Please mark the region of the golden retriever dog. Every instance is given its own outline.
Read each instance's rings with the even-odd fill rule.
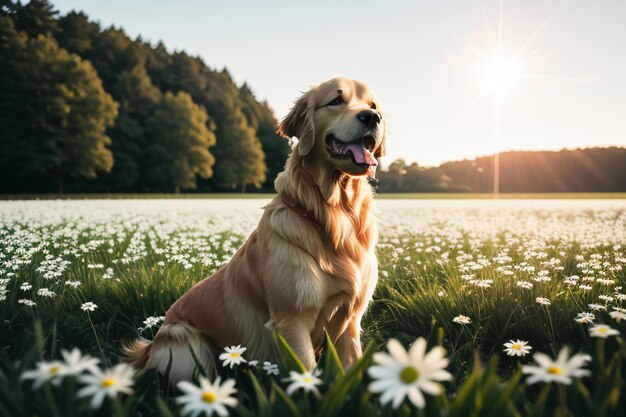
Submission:
[[[245,355],[248,359],[275,360],[271,331],[275,330],[284,337],[307,368],[314,369],[324,341],[324,329],[328,332],[344,365],[348,367],[361,356],[360,324],[377,282],[377,260],[375,252],[377,229],[372,211],[373,191],[367,179],[375,174],[379,158],[385,154],[386,126],[379,103],[370,88],[361,82],[344,78],[335,78],[312,88],[301,96],[279,126],[278,132],[285,138],[297,137],[299,141],[293,148],[284,168],[275,181],[277,196],[266,206],[258,226],[229,262],[211,276],[199,282],[172,305],[166,314],[166,320],[151,343],[141,339],[125,350],[130,360],[137,367],[155,368],[164,373],[171,359],[170,382],[191,379],[196,363],[191,353],[191,347],[198,361],[213,375],[216,370],[216,356],[223,347],[239,344],[247,348]]]

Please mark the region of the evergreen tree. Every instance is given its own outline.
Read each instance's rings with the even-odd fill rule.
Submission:
[[[244,190],[249,184],[259,189],[265,180],[266,169],[263,150],[254,130],[249,124],[242,110],[242,106],[237,87],[226,70],[219,72],[212,71],[198,58],[191,57],[184,53],[174,53],[167,62],[167,66],[163,67],[163,61],[151,58],[147,60],[148,72],[156,84],[164,91],[187,91],[195,102],[203,106],[215,122],[217,143],[212,152],[216,156],[215,174],[211,182],[214,187],[229,190]],[[162,45],[156,48],[155,53],[162,55],[166,52]]]
[[[50,36],[40,35],[36,38],[29,38],[23,33],[18,33],[7,17],[1,17],[0,52],[3,63],[0,75],[0,101],[2,108],[0,119],[0,145],[3,149],[3,168],[8,169],[14,175],[31,175],[38,174],[53,175],[56,179],[59,192],[63,192],[64,179],[68,177],[78,177],[95,178],[97,170],[110,171],[113,163],[112,155],[109,149],[110,139],[105,133],[106,126],[111,126],[117,114],[117,105],[104,90],[96,72],[90,64],[60,48]]]
[[[266,178],[265,158],[261,144],[255,133],[254,128],[250,127],[245,116],[242,111],[237,88],[227,70],[225,69],[218,73],[207,73],[207,106],[211,114],[215,116],[217,127],[217,144],[214,151],[217,160],[215,170],[215,182],[218,187],[233,190],[239,189],[244,192],[247,186],[252,185],[256,188],[260,188]]]
[[[104,86],[107,91],[112,91],[120,75],[125,71],[129,71],[138,66],[143,66],[146,59],[145,53],[145,48],[140,44],[133,41],[125,34],[123,30],[109,27],[97,35],[93,40],[93,45],[91,49],[83,54],[82,57],[90,61],[96,69],[102,80]]]
[[[262,188],[273,190],[274,186],[273,184],[276,177],[284,168],[285,163],[290,151],[287,141],[276,133],[277,127],[277,121],[272,111],[266,102],[258,102],[251,90],[245,82],[239,90],[239,97],[242,103],[242,110],[248,121],[248,124],[255,129],[256,135],[259,139],[265,156],[265,162],[267,169],[266,180]]]
[[[98,23],[90,22],[88,18],[84,13],[72,11],[59,19],[59,32],[55,35],[59,45],[70,52],[75,53],[83,57],[92,50],[94,42],[101,30]]]
[[[259,189],[265,180],[265,170],[263,150],[259,141],[254,134],[254,129],[246,125],[245,120],[242,115],[234,115],[231,119],[227,119],[225,125],[234,127],[230,130],[218,129],[219,141],[214,151],[217,161],[215,169],[217,182],[220,187],[232,190],[240,189],[243,193],[249,184]]]
[[[115,162],[111,172],[100,176],[98,180],[104,191],[130,192],[139,190],[138,185],[145,169],[145,142],[144,128],[136,118],[132,117],[126,113],[120,112],[113,127],[109,128],[107,132],[112,141],[111,148]]]
[[[143,65],[137,65],[131,69],[121,72],[112,90],[114,97],[120,104],[120,108],[124,113],[128,113],[141,119],[145,118],[148,114],[152,112],[161,99],[161,92],[152,82]]]
[[[114,156],[115,163],[110,174],[102,176],[101,181],[106,190],[113,191],[137,191],[142,188],[146,175],[145,149],[147,144],[144,128],[147,119],[154,111],[161,99],[161,91],[153,85],[143,66],[137,66],[130,70],[121,72],[111,92],[120,105],[119,114],[114,126],[109,129],[108,133],[112,140],[111,150]]]
[[[194,103],[188,93],[180,92],[175,95],[168,92],[163,97],[152,116],[148,119],[146,128],[152,142],[147,152],[152,156],[153,161],[158,161],[153,170],[154,177],[157,181],[166,182],[172,185],[177,193],[182,189],[196,189],[196,175],[206,179],[213,175],[212,167],[215,161],[208,148],[215,144],[215,135],[207,126],[209,119],[204,109]]]
[[[50,2],[46,0],[32,0],[23,6],[18,2],[14,8],[15,12],[14,17],[15,26],[18,31],[24,31],[30,37],[35,37],[40,34],[47,35],[54,35],[59,31],[59,27],[57,18],[58,14]]]
[[[115,162],[111,173],[100,176],[96,185],[90,185],[104,191],[141,191],[145,189],[146,173],[145,159],[146,137],[144,130],[146,118],[154,112],[155,107],[160,100],[161,92],[152,82],[145,69],[146,46],[127,37],[123,31],[113,28],[109,28],[101,32],[99,24],[90,22],[84,14],[72,12],[60,19],[62,31],[57,37],[64,46],[90,60],[103,78],[105,88],[120,105],[120,113],[114,126],[107,131],[112,141],[111,150],[114,156]],[[78,185],[87,188],[86,182]]]

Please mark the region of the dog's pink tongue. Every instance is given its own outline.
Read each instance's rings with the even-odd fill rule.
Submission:
[[[369,150],[365,149],[360,143],[351,143],[346,145],[346,149],[351,151],[354,156],[356,162],[360,164],[366,164],[372,166],[377,166],[377,162],[376,160]]]

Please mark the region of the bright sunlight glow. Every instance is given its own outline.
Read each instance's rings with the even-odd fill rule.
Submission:
[[[502,52],[495,52],[497,53],[485,56],[478,66],[478,76],[481,86],[492,95],[499,98],[514,92],[517,88],[523,75],[523,67],[521,62],[512,55],[508,55]]]

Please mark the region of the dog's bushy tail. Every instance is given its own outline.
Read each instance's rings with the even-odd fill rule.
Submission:
[[[150,356],[150,352],[152,345],[150,341],[143,339],[138,339],[123,347],[123,353],[127,362],[134,367],[139,368],[145,367],[146,364]]]
[[[207,375],[213,376],[216,372],[216,368],[212,350],[207,341],[203,339],[198,330],[186,323],[167,323],[160,328],[152,342],[143,339],[139,339],[124,348],[124,352],[128,361],[132,366],[139,367],[152,368],[163,374],[169,371],[169,380],[172,385],[181,380],[191,380],[196,367],[200,366]]]

